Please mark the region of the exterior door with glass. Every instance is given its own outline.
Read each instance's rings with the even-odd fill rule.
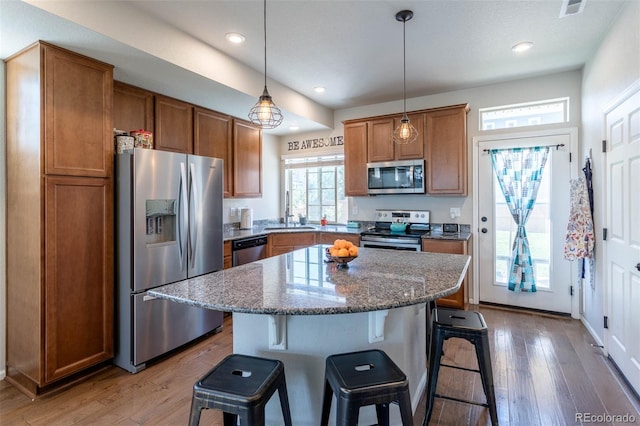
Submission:
[[[577,314],[577,306],[573,307],[572,292],[577,295],[577,279],[572,272],[572,264],[564,259],[564,248],[570,209],[570,180],[577,175],[577,162],[570,163],[570,151],[576,152],[577,131],[570,130],[552,132],[545,131],[515,134],[477,140],[477,189],[478,257],[479,301],[556,312]],[[483,150],[563,144],[563,147],[550,149],[534,208],[529,217],[526,227],[534,268],[537,292],[508,291],[509,270],[512,247],[517,227],[510,213],[493,169],[490,154]]]

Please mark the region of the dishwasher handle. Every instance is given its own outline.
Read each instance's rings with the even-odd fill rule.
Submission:
[[[263,237],[254,237],[237,240],[232,241],[232,250],[234,251],[263,245],[267,245],[267,237],[265,236]]]

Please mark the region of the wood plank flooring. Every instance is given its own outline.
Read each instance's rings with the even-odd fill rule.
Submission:
[[[589,413],[593,415],[633,415],[636,424],[640,424],[639,404],[600,349],[592,347],[593,340],[579,321],[569,319],[481,306],[470,307],[482,312],[489,327],[499,421],[501,425],[539,425],[622,424],[604,421],[586,422],[576,418],[576,413]],[[73,387],[32,401],[5,381],[0,381],[0,425],[186,425],[188,421],[192,387],[196,380],[232,350],[232,319],[227,317],[222,332],[204,339],[134,375],[115,367],[109,367]],[[488,409],[437,398],[429,425],[490,425]],[[485,401],[479,374],[442,367],[437,392],[467,399]],[[477,366],[473,347],[466,341],[452,338],[445,343],[443,362],[473,368]],[[203,410],[201,425],[222,425],[222,415],[217,411]],[[423,423],[425,399],[423,395],[415,417],[415,426]]]

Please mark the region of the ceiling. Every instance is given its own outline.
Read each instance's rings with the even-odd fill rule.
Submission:
[[[625,4],[625,0],[583,0],[583,12],[560,18],[563,0],[432,0],[428,1],[270,0],[267,4],[267,69],[269,91],[286,116],[284,126],[269,132],[278,135],[291,134],[290,125],[299,125],[298,133],[333,127],[333,110],[403,100],[402,39],[403,24],[395,20],[395,14],[402,9],[412,9],[415,17],[406,23],[406,91],[409,98],[581,68],[594,52]],[[244,117],[261,92],[264,82],[263,2],[259,0],[159,1],[0,0],[0,58],[6,58],[39,38],[115,65],[114,75],[116,79],[240,117]],[[511,47],[522,40],[534,42],[533,48],[524,54],[513,54]],[[241,32],[247,38],[243,45],[233,45],[226,41],[225,33]],[[326,92],[320,95],[312,90],[316,86],[326,86]]]

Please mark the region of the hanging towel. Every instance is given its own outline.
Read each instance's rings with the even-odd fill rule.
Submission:
[[[593,254],[595,237],[594,236],[593,223],[590,208],[590,203],[586,180],[584,176],[571,180],[571,189],[570,193],[571,201],[569,222],[567,227],[566,242],[564,253],[565,260],[573,260],[591,258]]]

